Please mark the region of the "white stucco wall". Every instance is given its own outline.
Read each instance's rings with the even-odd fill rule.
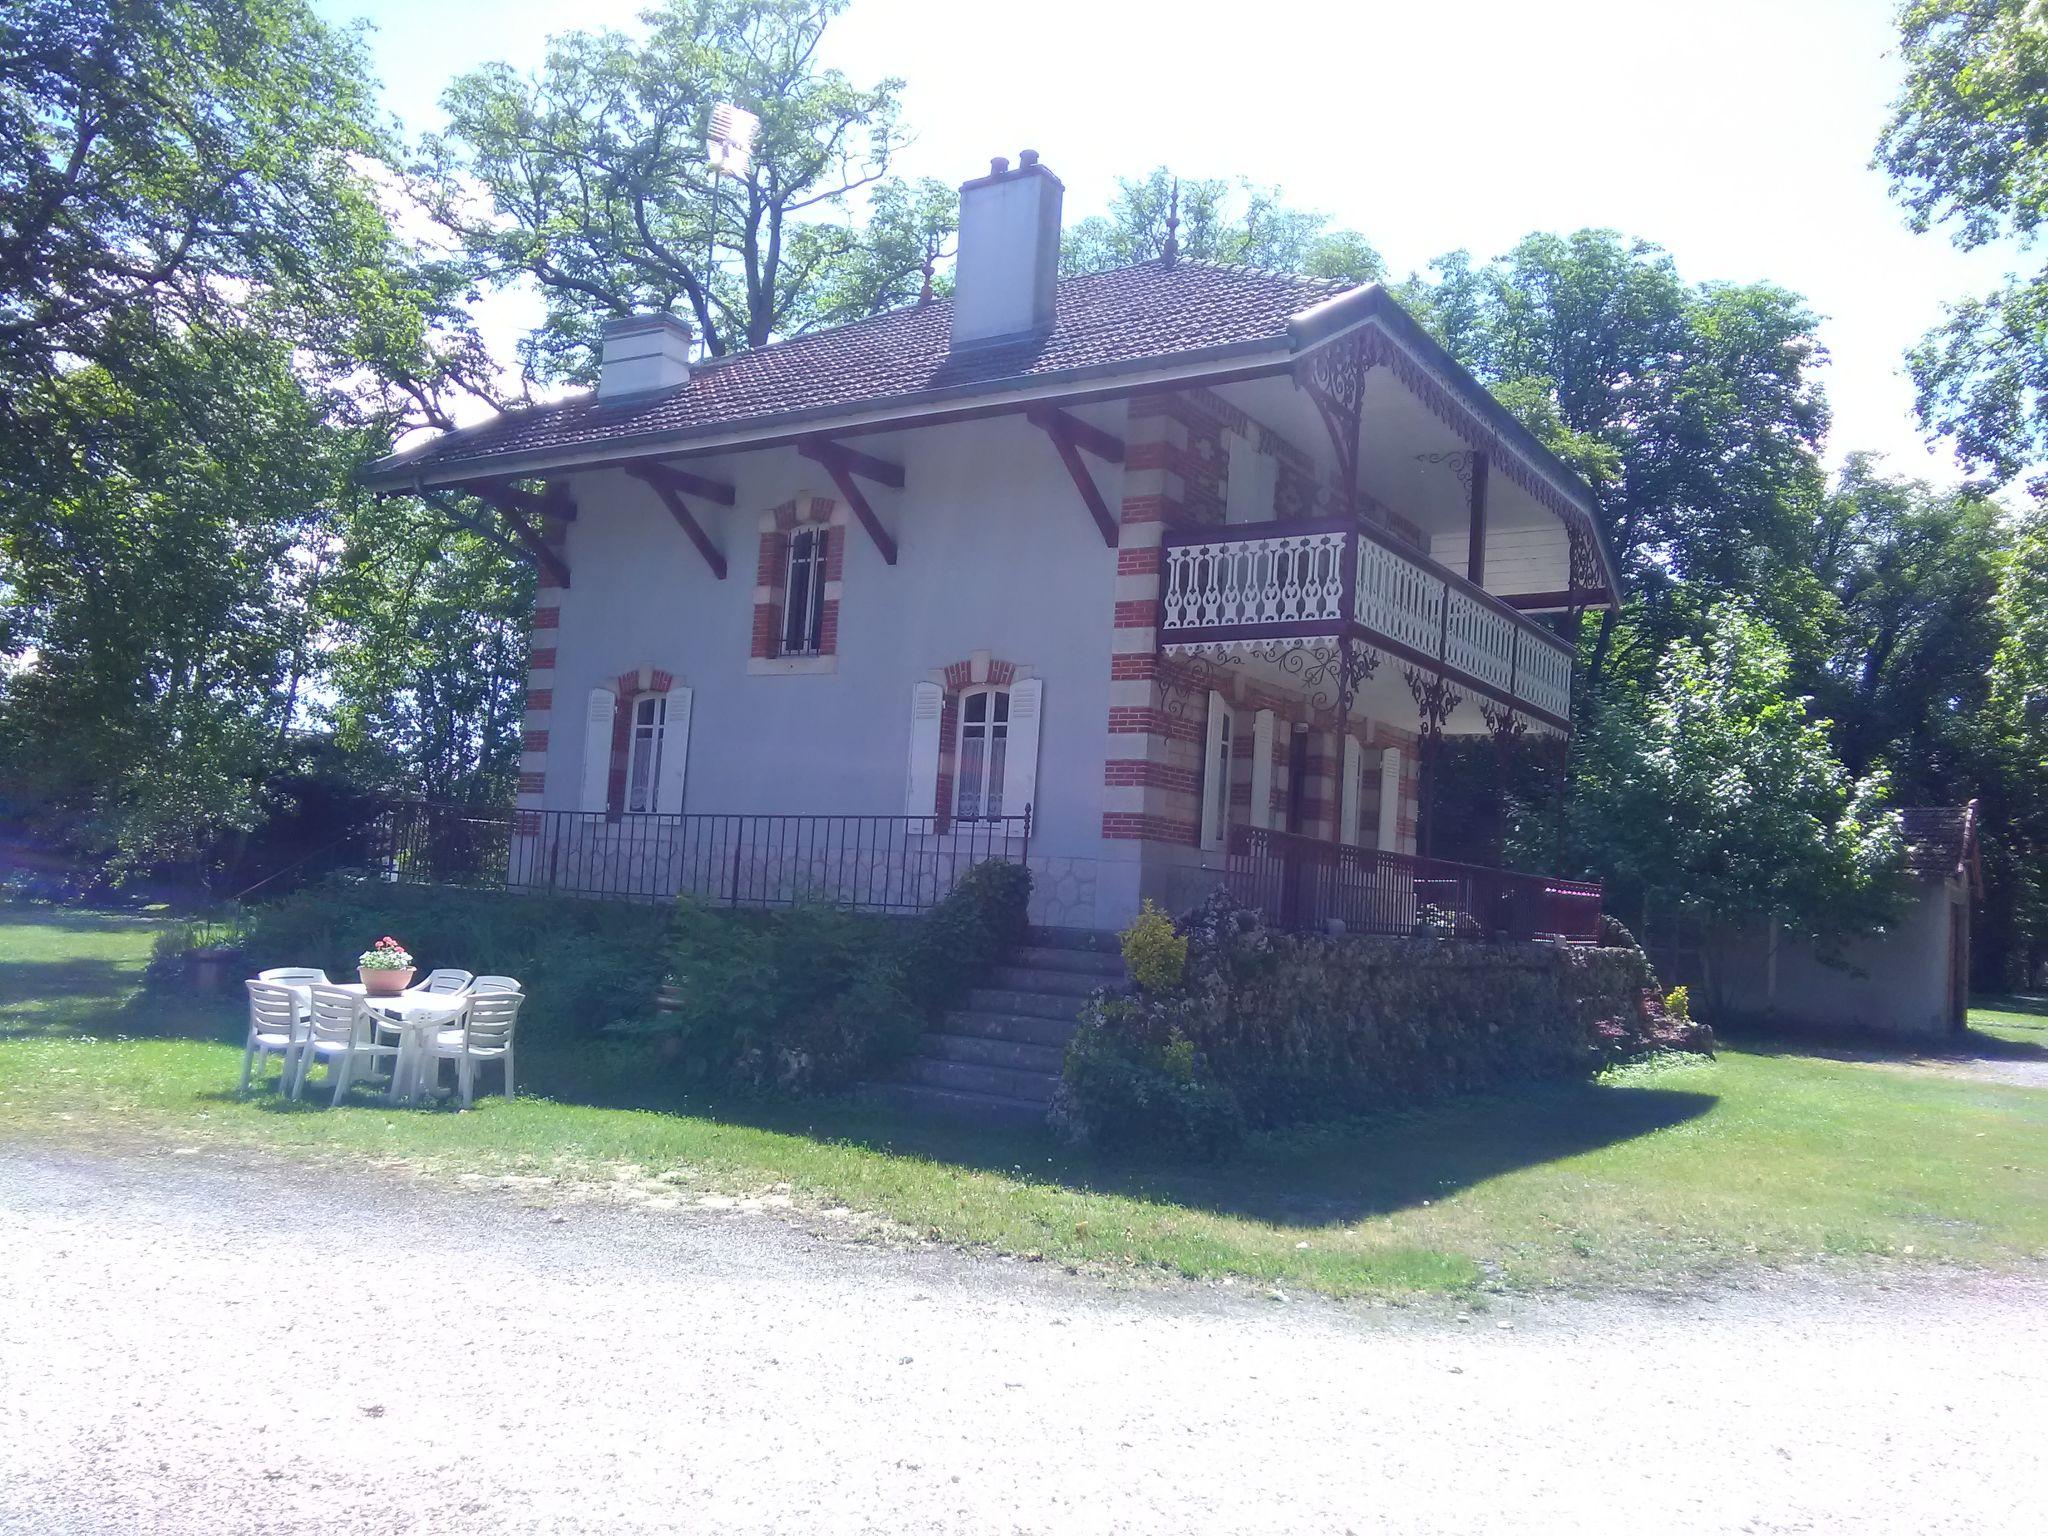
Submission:
[[[1949,950],[1950,910],[1969,900],[1960,880],[1915,886],[1916,897],[1901,917],[1885,934],[1846,943],[1825,962],[1811,943],[1780,938],[1773,986],[1767,940],[1760,934],[1717,948],[1712,958],[1714,989],[1726,1007],[1787,1026],[1868,1032],[1904,1038],[1937,1039],[1951,1034]]]
[[[543,806],[576,810],[584,747],[582,712],[590,690],[643,663],[667,671],[694,691],[685,810],[694,813],[903,813],[913,684],[979,650],[1028,669],[1045,684],[1031,853],[1040,878],[1040,921],[1094,924],[1098,860],[1120,861],[1100,840],[1116,554],[1103,541],[1045,435],[1018,417],[1004,417],[858,441],[860,450],[905,466],[904,490],[861,484],[900,552],[892,568],[855,520],[846,527],[835,670],[822,674],[760,675],[749,670],[761,514],[797,495],[841,499],[827,472],[786,448],[691,463],[692,472],[736,486],[734,508],[690,502],[728,562],[728,577],[718,581],[651,489],[617,469],[572,478],[577,515],[566,536],[572,587],[549,595],[560,607]],[[1112,506],[1120,495],[1119,469],[1091,465]]]

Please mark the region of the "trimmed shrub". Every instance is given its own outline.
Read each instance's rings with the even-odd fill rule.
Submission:
[[[664,1054],[689,1078],[712,1086],[793,1093],[834,1091],[909,1054],[930,1022],[1024,935],[1031,877],[1021,866],[990,861],[968,871],[924,919],[869,916],[814,905],[767,912],[713,910],[687,903],[677,908],[667,977],[674,999],[672,1010],[635,1020],[625,1028],[662,1039]]]
[[[1145,898],[1138,915],[1121,934],[1121,951],[1129,974],[1141,989],[1150,992],[1167,991],[1179,985],[1184,974],[1188,951],[1188,939],[1176,929],[1171,918],[1150,899]]]
[[[1091,1003],[1068,1047],[1062,1078],[1050,1116],[1053,1126],[1070,1138],[1112,1153],[1142,1151],[1211,1159],[1235,1147],[1243,1135],[1243,1117],[1234,1095],[1204,1072],[1190,1040],[1174,1031],[1159,1032],[1149,1010],[1138,1000],[1103,996]]]
[[[1117,1096],[1117,1080],[1160,1062],[1166,1042],[1186,1042],[1193,1081],[1233,1099],[1248,1125],[1272,1127],[1350,1115],[1437,1095],[1516,1081],[1579,1075],[1655,1049],[1709,1049],[1711,1036],[1665,1014],[1652,970],[1640,949],[1539,944],[1455,944],[1433,939],[1323,938],[1272,933],[1256,911],[1235,906],[1221,892],[1180,925],[1190,944],[1186,973],[1179,988],[1091,1008],[1071,1050],[1061,1109],[1069,1127],[1100,1143],[1127,1135],[1103,1116],[1131,1112]]]
[[[667,907],[333,878],[249,911],[241,944],[250,972],[283,965],[315,965],[338,982],[355,980],[356,958],[381,935],[395,935],[416,955],[420,973],[446,965],[521,978],[530,997],[519,1022],[524,1036],[591,1036],[621,1018],[645,1012],[664,971],[671,915]]]

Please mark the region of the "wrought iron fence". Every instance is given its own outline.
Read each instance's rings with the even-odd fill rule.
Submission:
[[[932,907],[969,867],[986,860],[1026,861],[1030,814],[974,820],[928,816],[754,814],[624,814],[538,810],[484,811],[416,803],[394,808],[387,816],[380,875],[393,881],[479,886],[625,900],[659,901],[684,896],[734,906],[785,906],[808,900],[861,911],[917,913]]]
[[[1475,937],[1519,939],[1548,938],[1587,943],[1598,942],[1602,889],[1598,885],[1334,844],[1324,840],[1262,828],[1234,826],[1229,836],[1227,880],[1237,900],[1260,909],[1274,926],[1297,931],[1325,931],[1338,922],[1349,934],[1404,935],[1433,930]]]

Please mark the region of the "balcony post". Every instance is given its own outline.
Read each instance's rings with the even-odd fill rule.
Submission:
[[[1471,458],[1469,492],[1469,521],[1467,578],[1476,587],[1484,587],[1489,460],[1485,452],[1474,452]]]

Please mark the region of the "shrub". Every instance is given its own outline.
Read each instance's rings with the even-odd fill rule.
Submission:
[[[1129,974],[1139,987],[1147,991],[1166,991],[1178,986],[1182,980],[1188,953],[1188,938],[1176,930],[1171,917],[1147,897],[1139,913],[1121,934],[1121,951]]]
[[[1689,1021],[1691,1017],[1689,1006],[1689,989],[1684,985],[1675,986],[1666,996],[1664,1002],[1665,1009],[1673,1018],[1683,1021]]]
[[[663,1038],[665,1051],[683,1074],[707,1084],[750,1091],[823,1092],[839,1089],[909,1053],[929,1023],[1024,935],[1031,877],[1021,866],[992,862],[976,866],[922,919],[878,917],[811,905],[769,912],[715,910],[689,903],[677,908],[667,976],[675,1000],[672,1010],[632,1021],[627,1029]]]
[[[1230,1096],[1248,1124],[1267,1127],[1354,1114],[1439,1094],[1512,1081],[1586,1074],[1608,1063],[1658,1049],[1706,1049],[1712,1037],[1647,1010],[1643,995],[1657,998],[1654,976],[1639,949],[1546,944],[1462,944],[1434,938],[1327,938],[1273,934],[1259,915],[1219,893],[1180,925],[1190,945],[1183,983],[1173,990],[1145,993],[1120,1010],[1094,1009],[1070,1050],[1064,1110],[1072,1126],[1099,1142],[1125,1134],[1103,1117],[1151,1112],[1143,1074],[1163,1070],[1165,1044],[1184,1040],[1195,1064],[1194,1081]]]
[[[1230,1090],[1208,1078],[1190,1040],[1174,1031],[1159,1032],[1144,1001],[1103,996],[1090,1004],[1067,1050],[1062,1079],[1050,1117],[1057,1130],[1112,1154],[1141,1151],[1184,1157],[1214,1158],[1234,1148],[1243,1134],[1243,1116]]]
[[[622,1017],[644,1013],[659,983],[665,963],[671,913],[665,907],[410,885],[338,877],[303,889],[276,902],[248,910],[242,945],[250,972],[285,965],[315,965],[338,981],[353,980],[358,956],[382,934],[402,933],[423,967],[460,966],[476,972],[516,975],[526,984],[529,999],[520,1017],[523,1036],[590,1037]]]

